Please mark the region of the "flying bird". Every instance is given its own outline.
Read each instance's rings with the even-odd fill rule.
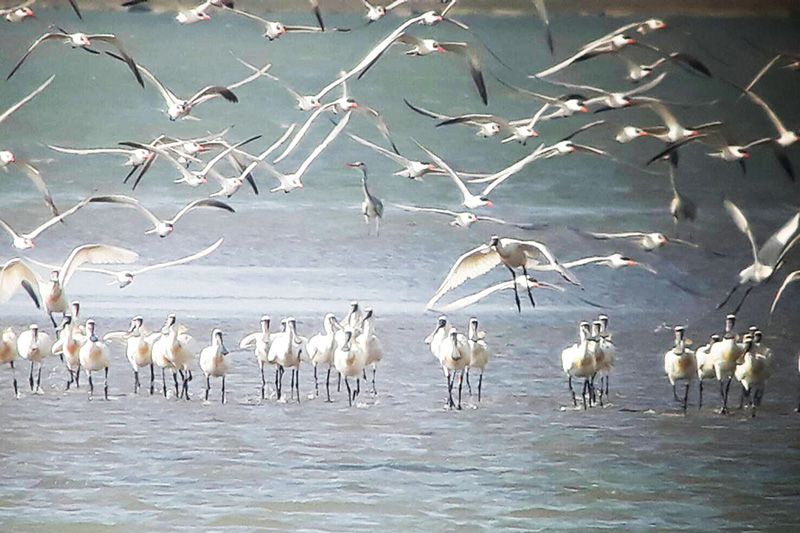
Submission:
[[[85,244],[72,250],[63,264],[57,268],[52,270],[49,280],[44,280],[27,265],[24,259],[18,258],[12,259],[5,264],[0,271],[0,302],[8,301],[21,285],[34,302],[37,308],[44,306],[45,312],[49,315],[54,327],[58,326],[52,315],[56,313],[65,314],[69,308],[64,289],[75,273],[79,266],[87,262],[94,263],[132,263],[138,259],[138,254],[132,251],[120,247],[97,244]]]
[[[489,244],[485,243],[465,253],[458,258],[433,296],[426,305],[426,309],[431,309],[434,305],[446,292],[459,286],[469,279],[473,279],[482,275],[501,265],[505,266],[512,274],[512,280],[516,280],[517,275],[515,269],[522,268],[523,274],[527,277],[527,266],[548,263],[553,265],[555,271],[571,284],[580,285],[576,277],[560,264],[555,256],[545,244],[535,241],[524,241],[515,239],[492,236]],[[521,304],[515,283],[514,290],[517,307],[521,312]],[[529,290],[528,294],[532,304],[535,305]]]
[[[237,103],[238,99],[233,90],[265,75],[272,64],[268,64],[257,72],[236,83],[226,86],[217,85],[207,86],[197,92],[188,99],[181,99],[162,83],[147,69],[139,64],[138,68],[144,76],[158,91],[167,105],[167,115],[171,121],[186,118],[195,106],[217,97],[221,97],[230,102]],[[108,52],[106,53],[119,60],[124,60],[115,54]]]
[[[62,221],[67,217],[78,211],[90,201],[90,198],[87,198],[61,214],[53,217],[29,232],[23,233],[18,233],[4,220],[0,219],[0,225],[12,238],[12,243],[15,248],[22,250],[29,249],[34,247],[34,240],[46,230]]]
[[[107,196],[96,196],[89,199],[90,203],[112,203],[130,206],[135,208],[154,225],[144,233],[149,234],[156,234],[163,238],[170,234],[174,229],[174,225],[185,215],[189,212],[197,208],[204,207],[211,207],[226,210],[230,212],[236,212],[233,208],[227,204],[218,200],[212,199],[200,199],[191,202],[178,211],[175,216],[169,219],[162,219],[158,217],[136,199],[125,195],[111,195]]]
[[[99,52],[89,47],[93,41],[105,42],[115,47],[121,56],[114,56],[126,63],[140,85],[144,88],[144,83],[138,68],[134,61],[123,48],[121,43],[114,34],[86,34],[81,32],[69,33],[59,27],[57,32],[52,32],[46,33],[37,39],[27,50],[22,57],[10,72],[6,79],[10,79],[13,75],[21,66],[30,54],[41,44],[47,41],[54,40],[59,40],[65,44],[69,45],[73,48],[80,48],[98,56]]]
[[[724,205],[739,230],[747,236],[750,243],[753,256],[753,263],[740,271],[738,283],[730,290],[726,297],[717,307],[717,310],[724,306],[738,289],[744,285],[749,285],[742,299],[735,309],[733,313],[736,314],[753,288],[770,279],[784,263],[786,255],[800,239],[800,211],[794,215],[774,233],[769,238],[759,249],[749,223],[743,212],[731,200],[725,200]]]
[[[225,238],[220,238],[213,244],[196,253],[180,258],[169,261],[151,265],[134,270],[113,271],[109,270],[90,267],[82,267],[78,269],[87,272],[93,272],[108,275],[114,278],[107,284],[112,285],[117,283],[120,289],[124,288],[133,283],[135,276],[158,269],[170,267],[188,263],[197,260],[210,254],[216,250],[222,243]]]

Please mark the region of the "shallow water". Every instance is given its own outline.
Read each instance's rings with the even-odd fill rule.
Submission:
[[[121,351],[115,350],[110,375],[111,401],[86,402],[86,390],[64,392],[66,373],[55,357],[45,363],[42,394],[12,400],[9,369],[0,369],[0,412],[5,422],[0,443],[0,527],[3,531],[200,530],[557,530],[798,530],[798,462],[796,350],[798,305],[788,297],[769,327],[765,315],[777,284],[755,291],[740,315],[740,329],[758,322],[774,350],[777,367],[758,417],[716,415],[717,385],[706,384],[707,405],[698,413],[694,386],[686,417],[676,412],[661,361],[672,339],[666,325],[684,323],[697,345],[723,324],[724,312],[713,309],[749,260],[750,248],[720,206],[724,195],[743,206],[761,241],[790,216],[798,195],[768,151],[754,152],[746,174],[693,148],[682,154],[679,184],[700,206],[695,238],[725,256],[676,246],[645,254],[629,244],[588,241],[568,227],[613,231],[647,229],[671,232],[669,180],[581,155],[535,164],[496,190],[491,214],[520,222],[548,223],[547,230],[531,233],[488,225],[460,231],[436,217],[399,211],[393,202],[457,207],[458,195],[449,180],[432,177],[419,184],[394,177],[389,162],[342,138],[310,168],[303,191],[270,196],[271,177],[259,171],[260,196],[242,189],[229,201],[238,213],[197,212],[184,218],[167,240],[144,235],[145,221],[131,211],[90,206],[39,239],[31,258],[57,262],[79,243],[102,242],[135,248],[145,264],[191,253],[225,236],[221,250],[193,265],[143,275],[122,291],[89,274],[75,276],[68,289],[103,331],[124,328],[132,315],[143,314],[152,329],[173,311],[203,345],[215,326],[225,330],[229,347],[258,326],[259,315],[298,316],[300,334],[312,335],[325,311],[344,312],[351,298],[374,307],[385,356],[377,374],[378,397],[364,393],[351,410],[340,393],[331,405],[307,396],[313,392],[312,370],[301,368],[301,403],[260,402],[258,368],[251,353],[237,353],[227,382],[229,404],[219,405],[219,382],[212,383],[212,403],[203,406],[199,368],[191,385],[193,402],[131,394],[132,375]],[[200,122],[169,123],[153,88],[140,89],[116,62],[48,45],[36,51],[1,93],[3,108],[56,72],[54,84],[0,128],[0,142],[36,162],[61,207],[94,192],[126,193],[118,158],[57,155],[44,145],[105,146],[164,133],[191,137],[234,124],[232,139],[264,134],[253,150],[267,146],[288,124],[305,119],[282,88],[262,80],[238,90],[239,105],[215,101],[196,108]],[[577,272],[586,289],[536,293],[537,308],[518,314],[506,293],[450,317],[463,326],[471,313],[479,317],[495,356],[487,368],[481,405],[467,397],[463,412],[443,410],[444,379],[423,341],[438,316],[422,309],[454,258],[496,233],[546,241],[563,261],[618,250],[659,269],[657,278],[643,270],[585,269]],[[165,14],[91,13],[82,28],[116,32],[132,55],[181,95],[209,83],[232,82],[248,74],[228,52],[255,63],[273,62],[273,73],[304,92],[318,89],[399,21],[393,18],[351,34],[292,36],[267,44],[249,21],[223,16],[209,24],[179,27]],[[417,156],[411,135],[460,169],[493,172],[533,149],[476,139],[468,128],[444,131],[406,110],[401,98],[446,113],[482,109],[461,63],[447,58],[408,59],[393,51],[349,91],[383,113],[402,151]],[[675,27],[693,32],[697,41],[678,32],[655,35],[648,41],[668,49],[692,50],[720,74],[740,81],[769,58],[733,37],[768,35],[778,48],[797,46],[795,20],[673,20]],[[597,303],[609,314],[619,353],[608,407],[574,411],[558,361],[559,349],[573,342],[575,324],[599,312],[578,297]],[[681,110],[678,115],[689,124],[730,119],[743,139],[773,133],[761,114],[722,86],[678,71],[668,76],[656,93],[677,101],[721,100],[716,107]],[[547,64],[535,18],[464,18],[519,74],[490,63],[497,74],[515,83]],[[158,161],[135,195],[161,215],[214,189],[172,185],[171,167]],[[48,214],[27,180],[12,173],[0,176],[4,218],[20,229],[34,226]],[[2,26],[0,72],[7,72],[23,49],[53,21],[78,27],[64,11],[41,11],[39,23]],[[564,18],[553,21],[559,55],[623,23],[617,19]],[[387,207],[380,237],[366,237],[358,173],[342,163],[359,159],[369,164],[371,187]],[[797,124],[800,110],[790,105],[793,72],[767,76],[760,91],[788,124]],[[619,87],[622,67],[607,57],[565,71],[562,79]],[[21,292],[2,305],[3,325],[18,327],[45,319]],[[651,139],[620,147],[598,130],[584,139],[639,163],[660,149]],[[490,111],[510,117],[530,112],[531,103],[510,98],[490,79]],[[548,143],[594,117],[542,124],[539,138]],[[293,169],[324,134],[315,131],[282,168]],[[618,111],[616,121],[657,124],[646,110]],[[499,270],[458,290],[461,296],[507,278]],[[444,40],[464,38],[451,28],[417,29]],[[354,132],[378,140],[370,124],[354,116]],[[331,15],[329,25],[359,25],[354,16]],[[303,24],[307,17],[293,12],[284,19]],[[22,384],[28,373],[22,364],[17,372]]]

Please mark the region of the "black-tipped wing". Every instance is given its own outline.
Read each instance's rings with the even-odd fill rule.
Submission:
[[[108,43],[114,46],[119,51],[120,55],[135,77],[140,86],[144,87],[144,83],[140,72],[135,62],[130,55],[129,56],[114,34],[96,34],[88,36],[90,40],[95,40]]]
[[[26,59],[32,52],[35,49],[42,43],[48,40],[67,38],[70,36],[64,33],[46,33],[37,39],[26,51],[18,62],[7,76],[6,80],[10,79],[21,66]]]

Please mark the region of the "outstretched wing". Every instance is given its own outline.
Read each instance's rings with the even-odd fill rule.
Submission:
[[[0,302],[4,302],[10,299],[19,287],[22,282],[27,282],[29,289],[26,289],[39,307],[38,297],[40,300],[38,289],[38,277],[20,258],[16,258],[7,262],[0,271]]]
[[[35,97],[43,91],[54,79],[55,75],[50,76],[44,83],[17,103],[13,105],[0,115],[0,124],[13,113]]]
[[[459,286],[469,279],[473,279],[487,273],[501,263],[500,255],[487,244],[481,244],[481,245],[465,253],[458,258],[439,287],[436,292],[426,305],[426,309],[431,309],[436,302],[448,291]]]
[[[122,263],[134,263],[139,257],[137,253],[127,249],[115,246],[96,244],[88,244],[77,247],[72,251],[59,271],[59,281],[62,287],[66,286],[77,269],[82,263],[104,264],[113,263],[117,264]]]

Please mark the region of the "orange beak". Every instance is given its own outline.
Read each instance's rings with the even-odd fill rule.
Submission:
[[[493,205],[492,201],[487,200],[485,204],[485,206],[489,207],[493,206]]]

